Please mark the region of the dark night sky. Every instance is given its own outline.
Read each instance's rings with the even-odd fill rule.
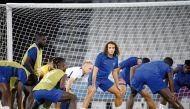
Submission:
[[[0,0],[0,3],[60,3],[63,1],[61,0]]]
[[[0,4],[1,4],[4,3],[2,4],[7,3],[92,3],[92,0],[0,0]]]

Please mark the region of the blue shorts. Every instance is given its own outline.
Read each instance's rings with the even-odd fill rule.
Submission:
[[[18,79],[18,80],[22,81],[23,85],[26,81],[27,79],[27,77],[25,72],[26,71],[20,68],[10,67],[5,66],[7,67],[0,67],[0,83],[8,83],[9,82],[11,77],[17,77]]]
[[[27,80],[27,76],[25,70],[21,69],[18,69],[18,73],[17,71],[18,75],[18,80],[19,80],[24,84],[25,84]]]
[[[146,73],[142,75],[141,71],[137,71],[136,73],[135,71],[135,75],[133,79],[132,78],[131,86],[139,93],[143,90],[144,86],[145,83],[148,87],[149,87],[153,94],[154,94],[163,89],[167,87],[168,86],[164,83],[162,78],[157,75],[153,75],[152,73],[148,73],[148,75],[145,75]]]
[[[0,69],[0,83],[8,83],[10,79],[12,72],[12,67],[7,67],[1,66]]]
[[[119,75],[119,79],[121,79],[125,81],[127,87],[127,83],[130,87],[130,77],[129,76],[131,75],[125,73],[129,73],[125,71],[127,70],[123,70],[119,73],[118,77]]]
[[[109,91],[107,90],[112,87],[114,84],[112,81],[107,78],[103,78],[102,80],[102,78],[100,79],[96,78],[96,90],[99,86],[105,93],[105,91]],[[88,86],[92,85],[92,80],[90,77],[88,80]]]
[[[37,90],[33,92],[33,96],[38,103],[39,105],[44,104],[42,103],[46,100],[51,101],[55,103],[56,103],[60,100],[64,93],[64,91],[56,88],[51,89],[53,90]]]

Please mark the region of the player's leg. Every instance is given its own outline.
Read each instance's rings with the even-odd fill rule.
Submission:
[[[83,103],[83,108],[86,109],[88,108],[89,104],[93,97],[96,91],[97,90],[93,90],[91,89],[91,85],[89,85],[88,88],[87,95],[84,100]]]
[[[65,109],[65,102],[69,100],[70,104],[69,107],[70,105],[70,109],[76,109],[77,107],[77,97],[75,95],[68,92],[64,92],[64,93],[59,101],[59,102],[63,102],[61,104],[61,109]]]
[[[2,93],[0,91],[0,101],[2,97]]]
[[[15,109],[14,104],[16,93],[16,89],[12,89],[11,93],[12,91],[11,98],[11,109]]]
[[[149,108],[150,109],[156,109],[156,105],[153,100],[152,98],[146,89],[143,89],[140,94],[141,94],[141,97],[142,95],[145,99],[145,101],[146,101]]]
[[[46,100],[43,104],[43,108],[48,109],[49,109],[52,103],[53,102],[49,101]],[[55,109],[59,108],[57,107],[55,107]],[[59,105],[59,107],[60,107],[60,106]]]
[[[23,89],[24,95],[23,104],[23,108],[26,109],[27,109],[26,106],[26,102],[29,95],[29,93],[28,89],[29,91],[28,86],[24,86]]]
[[[158,107],[158,109],[165,109],[167,102],[162,96],[160,99],[160,103]]]
[[[5,83],[0,83],[0,90],[2,94],[2,106],[9,106],[10,108],[11,104],[11,93],[9,88],[9,84]]]
[[[23,102],[24,109],[30,109],[32,104],[33,104],[34,98],[33,100],[32,92],[33,86],[24,86],[24,92],[25,96]]]
[[[113,82],[108,79],[104,79],[99,81],[100,83],[99,87],[105,92],[105,91],[109,91],[111,93],[115,95],[115,106],[118,107],[122,104],[122,94],[119,89]]]
[[[171,93],[169,89],[170,88],[165,88],[163,89],[162,89],[159,91],[158,92],[163,98],[171,104],[172,104],[172,106],[176,109],[184,109],[184,108],[181,104],[181,102],[180,104],[178,100],[174,100],[174,98]]]
[[[28,104],[26,105],[26,109],[31,109],[31,106],[34,103],[34,99],[32,95],[32,89],[31,92],[30,92],[27,100],[27,103],[26,104]],[[33,88],[32,88],[33,89]]]
[[[132,109],[133,107],[135,98],[137,94],[137,91],[135,90],[131,87],[129,88],[131,88],[131,92],[129,96],[128,95],[127,106],[126,105],[127,109]]]
[[[40,105],[37,101],[34,101],[33,106],[32,104],[32,109],[38,109]]]
[[[122,102],[122,95],[120,91],[116,86],[117,85],[112,85],[108,90],[109,92],[114,94],[115,96],[115,106],[117,107],[121,106]]]

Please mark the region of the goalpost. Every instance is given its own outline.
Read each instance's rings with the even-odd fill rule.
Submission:
[[[6,11],[7,15],[3,14],[4,17],[7,16],[7,30],[5,20],[0,20],[1,24],[4,23],[0,27],[0,35],[5,38],[1,38],[1,42],[8,42],[0,47],[0,48],[5,47],[0,50],[0,59],[6,59],[21,62],[21,59],[29,45],[33,43],[35,34],[39,32],[43,32],[48,34],[48,46],[44,49],[43,56],[43,61],[45,64],[50,56],[60,56],[65,58],[69,66],[80,66],[85,59],[89,59],[94,62],[96,55],[103,50],[105,43],[111,40],[115,41],[120,46],[121,54],[119,57],[119,62],[131,56],[147,57],[154,60],[158,59],[162,59],[167,56],[173,57],[175,65],[183,63],[185,59],[189,59],[190,53],[190,11],[190,1],[179,1],[177,2],[168,2],[134,3],[104,3],[100,4],[96,3],[92,4],[19,4],[9,3],[6,5]],[[92,109],[102,108],[104,107],[97,105],[101,103],[104,104],[108,102],[113,102],[114,96],[109,93],[105,93],[98,89],[98,90],[92,102]],[[80,106],[86,94],[87,82],[78,80],[73,86],[72,89],[78,98],[78,103]],[[179,97],[184,97],[183,101],[189,103],[190,92],[183,89],[179,95]],[[136,98],[136,103],[141,102],[141,95]],[[154,100],[158,101],[159,97],[158,95],[153,95]],[[3,7],[4,11],[0,10],[0,14],[4,13],[5,7]],[[126,100],[129,93],[128,89],[125,99]],[[7,36],[4,31],[7,31]],[[8,51],[6,56],[6,50]],[[125,103],[123,103],[124,108]]]

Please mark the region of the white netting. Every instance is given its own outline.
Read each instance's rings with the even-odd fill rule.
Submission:
[[[0,17],[1,15],[0,20],[0,60],[4,60],[7,59],[7,42],[6,27],[6,9],[5,5],[1,5],[0,3]]]
[[[68,8],[59,6],[59,8],[54,4],[55,8],[48,8],[48,5],[44,8],[34,8],[32,4],[30,7],[18,8],[12,8],[13,16],[13,38],[14,60],[20,62],[23,55],[26,50],[34,41],[34,34],[40,32],[44,32],[48,34],[48,47],[45,48],[43,54],[44,58],[43,62],[46,63],[49,56],[61,56],[65,58],[69,66],[76,66],[81,65],[85,58],[94,61],[98,53],[102,51],[106,42],[112,40],[118,43],[121,51],[121,55],[119,59],[121,61],[131,56],[148,57],[152,59],[160,59],[166,56],[170,56],[175,60],[175,64],[183,63],[185,59],[189,59],[190,53],[190,36],[189,38],[190,30],[190,2],[184,2],[188,5],[178,5],[176,1],[176,5],[170,6],[170,3],[166,3],[162,6],[131,6],[130,4],[120,7],[109,7],[97,6],[90,8],[90,6],[86,7],[81,7],[77,5],[78,8],[67,5]],[[113,102],[114,96],[109,93],[105,93],[100,90],[99,89],[93,99],[92,106],[93,109],[99,108],[103,109],[103,107],[95,103],[100,103]],[[87,83],[84,81],[77,81],[72,88],[79,100],[79,104],[80,106],[86,94]],[[154,100],[158,101],[158,95],[153,95]],[[139,95],[136,100],[140,103],[142,99]],[[183,93],[179,97],[190,97],[182,92]],[[129,93],[129,89],[125,98],[126,99]],[[184,100],[189,103],[188,99]],[[189,94],[189,91],[184,93]]]

